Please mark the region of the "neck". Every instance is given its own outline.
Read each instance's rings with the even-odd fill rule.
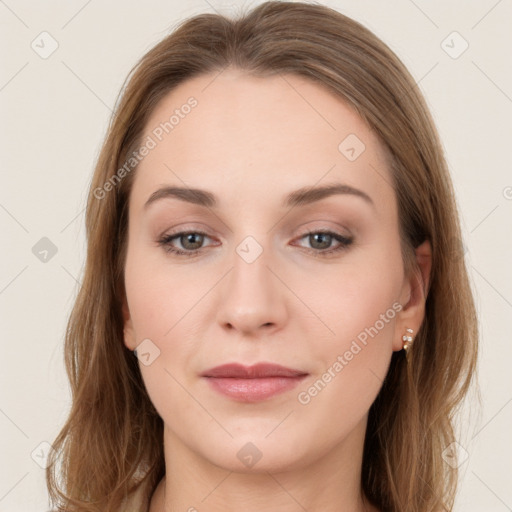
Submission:
[[[236,511],[253,512],[270,509],[288,512],[375,512],[375,508],[363,500],[361,489],[361,464],[366,418],[342,442],[311,460],[292,461],[284,471],[263,464],[264,458],[250,469],[243,472],[215,465],[180,442],[168,428],[164,428],[164,445],[166,468],[166,475],[159,484],[153,496],[149,512],[168,512],[175,511],[198,512],[205,510],[212,512],[232,512]]]

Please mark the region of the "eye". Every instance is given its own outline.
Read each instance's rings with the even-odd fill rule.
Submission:
[[[313,252],[318,256],[324,256],[347,249],[349,245],[353,243],[353,237],[347,237],[335,232],[324,230],[319,230],[317,231],[310,231],[304,234],[300,238],[300,240],[307,239],[311,247],[309,248],[305,247],[309,252]],[[333,242],[338,244],[332,247]]]
[[[190,231],[186,232],[180,232],[163,236],[158,242],[159,245],[163,246],[166,252],[190,256],[198,253],[202,248],[205,238],[209,238],[206,233],[195,231]],[[179,242],[182,248],[177,248],[174,244],[175,240]]]
[[[158,245],[162,246],[166,252],[182,256],[193,256],[199,253],[204,247],[204,240],[210,238],[206,233],[198,231],[183,231],[162,236],[158,241]],[[299,240],[307,239],[310,245],[310,248],[302,246],[309,252],[321,257],[347,249],[353,241],[353,237],[347,237],[335,232],[324,230],[310,231],[302,235]],[[181,247],[176,247],[176,243],[178,242]],[[333,247],[333,241],[337,244]]]

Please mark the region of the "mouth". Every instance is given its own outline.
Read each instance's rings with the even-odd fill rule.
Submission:
[[[245,402],[256,402],[265,400],[290,390],[297,386],[308,374],[307,372],[269,363],[261,363],[251,366],[246,366],[236,363],[230,363],[213,368],[201,374],[213,390],[236,401]]]

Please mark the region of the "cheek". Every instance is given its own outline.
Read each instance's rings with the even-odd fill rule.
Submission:
[[[198,301],[198,283],[193,283],[180,277],[180,272],[170,271],[169,267],[162,263],[162,257],[158,260],[145,253],[134,249],[128,256],[125,269],[125,282],[128,305],[134,328],[139,342],[145,338],[153,339],[157,345],[163,344],[165,340],[171,337],[175,329],[179,328],[178,322],[186,313],[186,306]]]
[[[305,294],[309,288],[308,304],[324,324],[322,338],[317,342],[310,341],[312,359],[319,362],[316,367],[316,381],[320,380],[313,388],[303,387],[299,390],[305,393],[302,404],[314,399],[317,405],[314,409],[322,404],[327,407],[329,402],[343,405],[344,409],[363,414],[369,407],[377,395],[387,371],[392,353],[396,319],[401,307],[399,301],[402,279],[402,266],[399,248],[391,247],[378,251],[376,246],[374,251],[354,255],[353,259],[348,258],[335,271],[331,269],[315,275],[315,279],[303,279],[300,293]],[[313,320],[304,321],[302,328],[307,331]]]
[[[311,358],[316,361],[315,372],[297,391],[298,413],[304,422],[315,423],[319,439],[331,440],[333,436],[344,437],[358,424],[367,413],[379,392],[388,369],[391,358],[396,314],[400,306],[396,300],[397,294],[393,279],[385,278],[375,280],[372,272],[357,274],[353,272],[325,283],[329,299],[322,302],[319,298],[317,304],[322,303],[321,317],[334,333],[324,337],[320,343],[311,343]]]
[[[189,274],[171,269],[163,258],[155,258],[153,253],[135,247],[128,254],[125,269],[125,284],[128,304],[137,345],[145,341],[149,348],[151,364],[146,365],[139,361],[141,373],[151,398],[158,410],[170,399],[177,401],[183,392],[176,381],[183,382],[183,369],[190,367],[188,360],[197,349],[196,342],[202,338],[195,331],[201,327],[196,317],[202,310],[203,304],[200,300],[214,281],[215,275],[209,279],[191,279]],[[183,407],[188,407],[185,401]]]
[[[125,283],[128,303],[137,344],[145,347],[150,355],[147,362],[142,356],[139,360],[139,366],[143,381],[151,401],[162,418],[171,418],[173,410],[187,411],[191,408],[190,398],[179,383],[183,383],[183,377],[177,370],[185,368],[188,355],[191,349],[187,343],[180,343],[179,340],[187,340],[189,335],[183,331],[187,325],[185,305],[193,303],[186,296],[191,294],[182,288],[176,277],[160,265],[134,250],[128,256],[125,269]]]
[[[369,330],[380,339],[389,338],[397,311],[402,279],[400,255],[390,251],[388,258],[381,253],[375,257],[355,257],[334,267],[317,270],[313,273],[303,273],[296,278],[297,294],[306,298],[308,306],[324,324],[323,339],[331,346],[335,345],[340,350],[354,339],[359,338],[363,341]],[[374,327],[380,332],[375,334]]]

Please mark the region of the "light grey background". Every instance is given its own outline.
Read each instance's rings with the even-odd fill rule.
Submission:
[[[180,19],[202,12],[236,13],[241,5],[255,6],[258,2],[154,0],[142,3],[100,0],[31,2],[19,0],[0,0],[0,53],[1,160],[0,219],[2,243],[0,274],[1,348],[0,399],[0,512],[45,511],[47,507],[43,468],[46,451],[66,417],[70,398],[61,354],[65,326],[78,286],[85,257],[84,212],[87,187],[114,102],[126,75],[138,59],[173,28]],[[512,444],[511,439],[512,407],[510,319],[512,315],[512,175],[511,170],[512,120],[512,74],[510,64],[512,6],[510,0],[454,1],[399,0],[385,1],[322,1],[363,23],[385,41],[407,65],[427,99],[443,140],[462,215],[467,259],[477,299],[482,333],[480,372],[483,406],[479,417],[474,414],[463,425],[459,448],[467,458],[461,466],[463,479],[456,511],[473,512],[512,511]],[[42,262],[31,249],[45,236],[56,246],[57,252]],[[477,402],[473,400],[466,409],[477,413]],[[59,47],[49,56],[43,54],[51,50],[54,39]]]

